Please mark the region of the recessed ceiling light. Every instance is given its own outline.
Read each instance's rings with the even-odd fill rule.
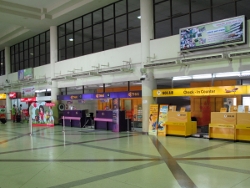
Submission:
[[[70,38],[69,41],[74,41],[74,39],[72,38]]]
[[[141,16],[136,17],[139,19],[141,19]]]

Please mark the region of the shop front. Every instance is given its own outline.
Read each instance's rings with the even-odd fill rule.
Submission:
[[[207,126],[208,128],[209,138],[225,139],[234,140],[250,140],[250,130],[248,122],[250,123],[249,103],[243,104],[242,98],[250,95],[250,85],[236,85],[234,86],[225,86],[205,87],[187,88],[165,89],[159,89],[153,91],[153,97],[159,98],[166,97],[190,97],[190,112],[184,112],[188,114],[183,115],[180,107],[174,112],[168,113],[168,116],[166,124],[166,135],[170,134],[179,135],[189,135],[194,134],[194,129],[193,124],[188,125],[191,120],[197,120],[197,126]],[[182,124],[184,119],[186,119],[186,125]],[[183,131],[178,132],[181,128]],[[193,131],[189,131],[187,130],[193,130]]]

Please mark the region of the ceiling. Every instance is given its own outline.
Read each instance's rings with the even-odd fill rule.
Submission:
[[[52,0],[0,0],[0,50],[4,49],[5,46],[10,46],[36,35],[47,30],[49,30],[50,26],[57,26],[61,24],[83,15],[99,8],[114,2],[118,0]]]

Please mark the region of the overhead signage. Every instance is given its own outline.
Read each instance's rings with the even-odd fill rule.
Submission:
[[[33,86],[29,87],[21,88],[21,98],[28,98],[35,97],[35,88],[36,87]]]
[[[77,100],[82,99],[82,94],[76,94],[74,95],[59,95],[57,96],[57,100]]]
[[[17,93],[15,92],[10,92],[9,94],[9,98],[12,99],[16,99],[17,97]]]
[[[2,93],[0,95],[0,99],[6,99],[6,94]]]
[[[21,102],[35,102],[36,101],[36,97],[33,97],[29,98],[21,98]]]
[[[18,80],[22,81],[23,80],[29,80],[33,78],[33,68],[26,68],[28,69],[19,70],[18,73]]]
[[[57,96],[57,100],[80,100],[78,99],[87,100],[99,99],[116,98],[138,98],[142,97],[142,92],[140,91],[128,91],[126,92],[120,92],[102,93],[90,94],[74,95],[59,95]]]
[[[167,89],[163,89],[153,90],[153,97],[168,97],[187,96],[207,96],[224,95],[228,95],[230,96],[235,95],[239,95],[250,94],[250,86],[221,86],[217,87],[207,87],[191,88],[187,88]]]
[[[180,29],[180,47],[181,51],[189,50],[193,50],[206,47],[219,46],[223,46],[232,44],[236,44],[245,43],[245,16],[241,16],[232,18],[209,23],[199,25]]]

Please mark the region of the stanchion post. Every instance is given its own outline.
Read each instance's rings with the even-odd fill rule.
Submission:
[[[131,132],[129,130],[129,118],[127,118],[127,132]]]
[[[62,116],[63,120],[63,131],[61,132],[65,132],[65,120],[64,116]]]
[[[30,135],[31,137],[33,133],[32,120],[31,115],[29,119],[30,129]]]

